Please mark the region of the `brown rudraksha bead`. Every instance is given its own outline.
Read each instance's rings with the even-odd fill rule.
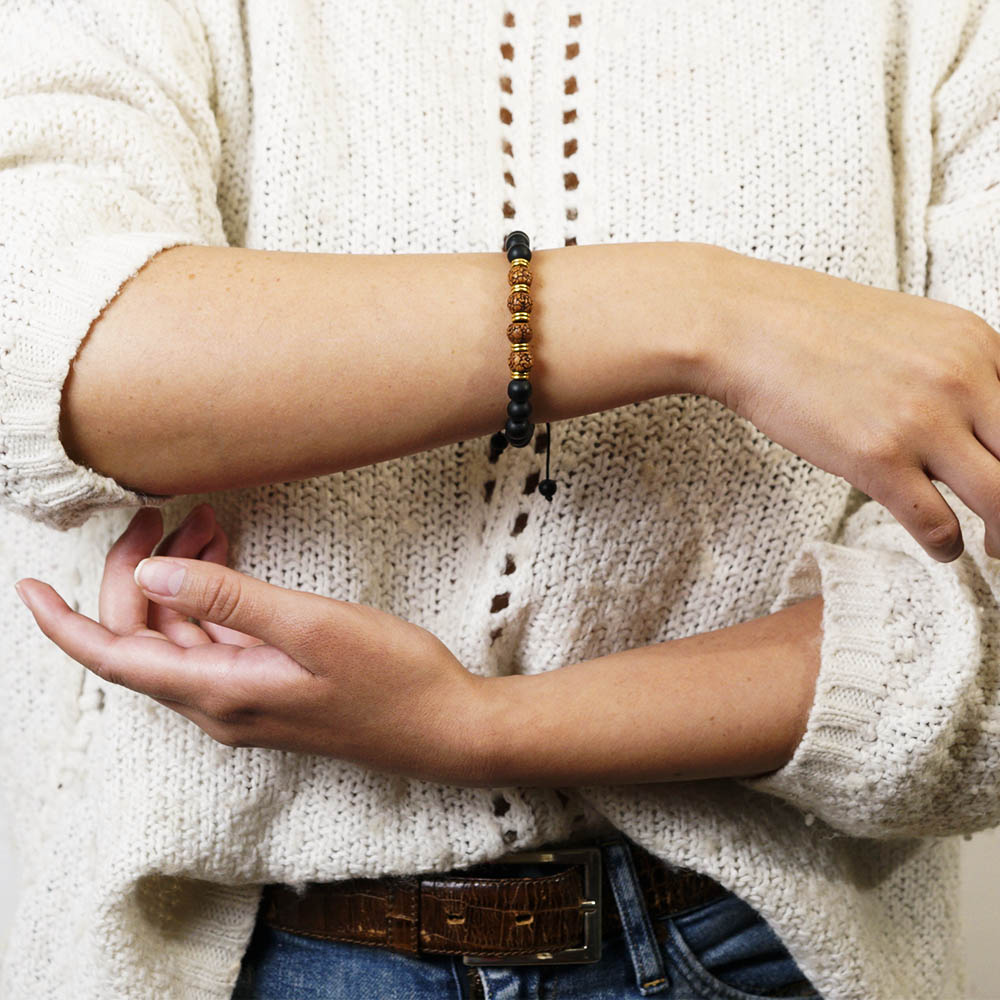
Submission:
[[[531,285],[532,281],[532,275],[528,266],[524,264],[515,264],[510,267],[508,275],[508,280],[510,285],[521,284]]]
[[[511,373],[527,373],[531,371],[532,365],[532,356],[530,351],[511,351],[508,358],[509,369]]]
[[[508,340],[512,343],[526,343],[530,342],[532,333],[530,325],[524,322],[511,322],[507,328],[507,334]]]
[[[512,312],[531,312],[532,300],[528,292],[515,290],[510,293],[507,300],[508,309]]]

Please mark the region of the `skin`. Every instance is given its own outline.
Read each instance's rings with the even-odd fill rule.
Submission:
[[[271,585],[225,567],[227,538],[208,503],[196,506],[185,521],[158,546],[150,563],[185,572],[175,597],[138,588],[133,574],[163,534],[159,510],[143,507],[108,553],[100,594],[100,624],[70,609],[49,585],[23,580],[19,589],[43,633],[104,680],[143,693],[194,722],[216,741],[232,747],[258,746],[333,756],[385,771],[459,786],[564,785],[675,780],[761,772],[780,766],[800,739],[819,663],[818,632],[822,598],[806,601],[773,615],[731,628],[587,661],[540,676],[481,677],[470,672],[428,630],[377,609]]]
[[[205,493],[325,475],[489,434],[503,427],[509,354],[506,261],[501,253],[415,254],[331,254],[263,251],[232,247],[179,246],[156,254],[107,306],[85,338],[64,385],[60,430],[69,457],[121,482],[155,495]],[[709,318],[702,295],[716,254],[701,244],[635,243],[540,250],[532,254],[533,412],[536,424],[591,413],[674,392],[698,381]],[[627,331],[627,350],[611,331]],[[665,301],[670,303],[670,321],[663,320]]]
[[[502,425],[507,378],[505,273],[499,253],[354,255],[259,251],[230,247],[179,246],[156,254],[120,291],[93,324],[65,381],[59,433],[71,458],[120,482],[153,494],[203,493],[323,475],[491,433]],[[982,318],[956,306],[695,243],[652,242],[562,247],[533,253],[533,419],[539,424],[687,391],[716,399],[802,458],[850,482],[886,507],[933,559],[949,562],[963,551],[959,521],[931,481],[942,480],[986,523],[987,552],[1000,555],[1000,396],[996,390],[1000,337]]]
[[[107,557],[98,623],[70,610],[51,586],[28,577],[18,589],[44,634],[102,678],[156,698],[226,745],[273,747],[325,754],[408,775],[459,784],[636,782],[768,773],[790,759],[807,725],[820,665],[822,597],[730,628],[571,665],[541,677],[480,678],[424,629],[384,612],[265,584],[225,567],[225,536],[208,509],[156,551],[187,569],[183,590],[174,598],[140,591],[130,573],[161,539],[159,513],[141,510]],[[954,306],[698,245],[636,244],[580,248],[539,253],[540,283],[567,323],[551,325],[552,356],[586,359],[606,343],[609,279],[623,310],[634,310],[629,350],[612,352],[623,363],[595,365],[590,379],[569,379],[557,362],[537,401],[536,420],[554,419],[668,391],[695,391],[714,398],[811,463],[841,476],[887,507],[934,560],[955,560],[964,548],[958,520],[931,481],[944,481],[985,521],[987,554],[1000,552],[1000,394],[997,389],[1000,337],[978,316]],[[260,403],[251,390],[272,367],[268,340],[254,341],[247,316],[291,324],[287,348],[309,359],[322,348],[298,340],[295,309],[302,296],[256,298],[243,316],[239,296],[223,295],[232,248],[205,248],[206,288],[198,300],[174,294],[186,266],[149,270],[95,328],[66,407],[76,431],[68,439],[98,460],[94,467],[171,493],[181,485],[222,488],[289,471],[312,474],[388,457],[363,402],[395,391],[417,408],[423,396],[403,381],[414,339],[382,337],[379,370],[359,357],[344,383],[346,417],[310,436],[296,437],[297,420],[316,417],[329,367],[303,365],[297,382],[276,382],[268,399],[289,417],[272,425],[250,411]],[[488,382],[492,400],[503,390],[474,374],[456,389],[471,409],[401,421],[390,450],[399,454],[495,427],[491,409],[478,408]],[[353,330],[407,319],[430,255],[413,255],[399,284],[377,310],[361,303]],[[217,322],[232,325],[199,366],[188,362],[204,335],[190,316],[179,322],[177,312],[213,296],[233,307]],[[253,259],[259,277],[287,267],[320,296],[332,277],[312,255],[261,254]],[[450,255],[469,284],[448,315],[489,309],[481,295],[478,255]],[[135,365],[127,420],[108,420],[120,402],[109,383]],[[169,442],[176,425],[198,460],[164,448],[133,449],[133,439]],[[575,288],[599,315],[570,304]],[[386,365],[399,367],[400,377],[379,384]],[[235,449],[217,448],[216,433]],[[699,345],[685,355],[681,340]]]
[[[986,554],[1000,556],[1000,372],[1000,335],[976,314],[943,302],[863,285],[803,268],[739,257],[730,272],[727,286],[741,318],[718,327],[722,342],[716,349],[725,362],[710,365],[707,393],[750,421],[773,440],[817,466],[842,477],[887,508],[933,559],[946,562],[958,558],[964,547],[959,521],[932,481],[945,481],[965,504],[984,520]]]

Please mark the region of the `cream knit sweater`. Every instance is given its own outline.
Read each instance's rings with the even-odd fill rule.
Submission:
[[[222,1000],[231,994],[262,884],[457,868],[608,821],[662,858],[707,872],[759,908],[828,1000],[938,1000],[961,997],[957,836],[1000,824],[1000,562],[984,556],[982,520],[939,483],[962,522],[966,551],[951,564],[934,562],[880,504],[774,443],[720,403],[698,395],[667,396],[556,424],[553,471],[561,487],[551,506],[523,490],[541,456],[513,448],[491,465],[486,436],[328,476],[201,496],[145,497],[68,460],[58,438],[60,389],[91,322],[129,276],[161,248],[184,243],[335,253],[495,251],[510,228],[525,228],[536,246],[662,240],[696,241],[961,304],[1000,328],[1000,4],[928,0],[924,2],[564,0],[298,0],[4,0],[0,5],[0,509],[3,768],[26,882],[0,979],[3,998]],[[743,622],[823,592],[822,666],[807,731],[793,759],[772,777],[573,789],[467,789],[389,776],[330,758],[223,745],[152,699],[99,681],[42,635],[10,586],[22,575],[43,579],[94,619],[104,555],[140,503],[162,503],[168,531],[198,501],[210,498],[232,539],[231,566],[271,582],[380,607],[431,629],[472,672],[532,672]],[[501,817],[492,804],[500,790],[511,806]],[[490,613],[497,592],[510,592],[506,608]]]

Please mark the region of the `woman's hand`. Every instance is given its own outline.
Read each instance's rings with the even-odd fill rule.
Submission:
[[[958,519],[931,480],[944,481],[985,523],[986,553],[1000,557],[1000,337],[985,321],[968,311],[935,300],[866,286],[811,270],[729,254],[725,300],[719,301],[721,338],[716,344],[705,393],[747,419],[773,440],[817,466],[843,478],[886,507],[931,557],[947,562],[960,556],[964,544]]]
[[[468,672],[437,638],[421,627],[375,608],[271,585],[226,567],[227,539],[208,504],[200,504],[161,545],[154,560],[143,563],[143,590],[132,574],[162,535],[162,518],[157,508],[141,508],[108,553],[100,592],[99,623],[70,609],[50,585],[29,578],[16,584],[44,635],[104,680],[145,694],[194,722],[212,738],[230,747],[263,747],[326,755],[413,777],[461,785],[477,786],[485,762],[482,735],[477,729],[483,678]]]

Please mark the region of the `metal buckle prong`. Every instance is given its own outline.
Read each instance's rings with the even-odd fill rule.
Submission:
[[[602,861],[600,848],[568,848],[559,850],[531,852],[517,852],[489,861],[490,864],[506,863],[513,864],[578,864],[584,867],[584,898],[580,904],[584,922],[584,942],[582,946],[551,952],[542,952],[530,955],[491,956],[463,955],[463,963],[468,966],[507,966],[511,965],[592,963],[600,960],[602,940]]]

